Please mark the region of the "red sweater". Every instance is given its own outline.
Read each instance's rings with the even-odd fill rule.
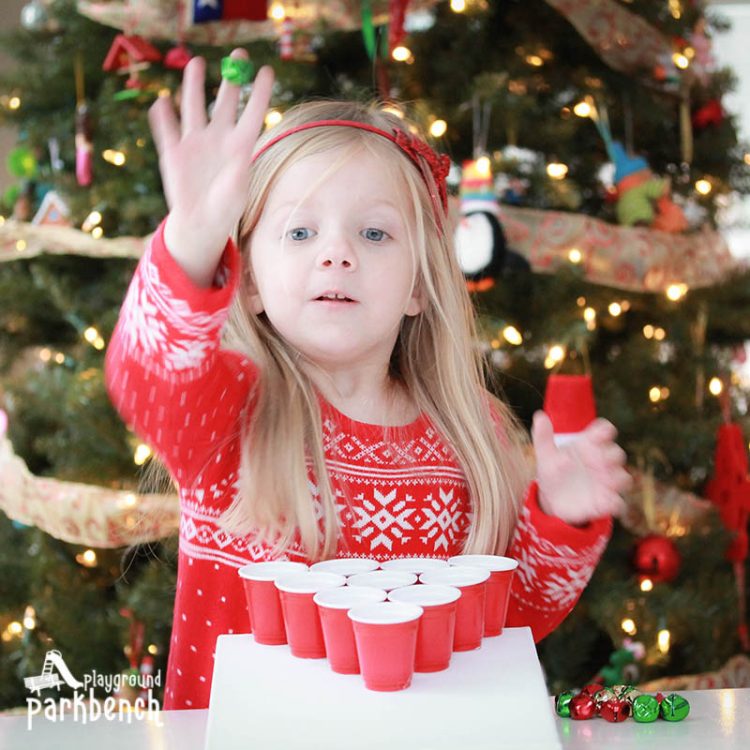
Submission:
[[[220,348],[220,335],[240,273],[240,257],[232,241],[227,244],[213,288],[198,289],[184,273],[164,245],[162,223],[137,267],[106,355],[105,373],[109,395],[128,426],[153,448],[179,484],[181,509],[177,589],[165,687],[164,709],[195,709],[208,707],[216,639],[219,634],[249,632],[244,592],[237,570],[248,562],[271,559],[271,549],[220,529],[216,521],[234,498],[239,462],[238,418],[258,369],[242,355]],[[326,460],[335,493],[348,490],[354,504],[340,506],[341,538],[336,556],[387,559],[412,556],[446,557],[461,553],[471,516],[467,483],[453,453],[424,415],[405,428],[396,445],[383,443],[383,427],[351,420],[321,397]],[[555,628],[570,612],[585,587],[605,547],[612,526],[606,518],[577,529],[541,512],[532,484],[507,554],[519,560],[508,617],[508,626],[529,625],[538,641]],[[317,502],[316,480],[310,471],[311,502]],[[289,559],[305,559],[298,546],[288,552]]]

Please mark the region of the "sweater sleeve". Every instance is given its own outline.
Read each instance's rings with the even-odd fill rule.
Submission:
[[[228,309],[238,283],[240,260],[238,251],[231,239],[227,242],[212,287],[204,289],[195,285],[170,254],[164,243],[163,222],[150,240],[132,279],[105,357],[105,383],[112,402],[129,428],[151,447],[181,486],[188,486],[234,430],[257,370],[248,359],[237,353],[220,348],[221,330],[228,316]]]
[[[507,553],[520,563],[514,575],[506,625],[511,626],[530,626],[537,643],[556,628],[572,610],[589,581],[611,535],[612,522],[610,517],[599,518],[582,527],[575,527],[543,512],[538,504],[538,489],[535,481],[530,488]]]

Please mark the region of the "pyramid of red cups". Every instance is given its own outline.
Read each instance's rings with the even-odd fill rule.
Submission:
[[[448,669],[453,652],[479,649],[483,638],[502,635],[513,575],[518,563],[510,558],[491,555],[461,555],[446,560],[430,558],[402,558],[380,563],[370,559],[340,558],[318,562],[310,566],[298,562],[278,561],[252,563],[239,569],[246,595],[251,631],[256,642],[265,645],[289,644],[292,655],[301,658],[327,658],[332,671],[344,674],[361,674],[368,690],[391,691],[409,688],[414,672],[436,672]]]
[[[631,685],[618,685],[607,688],[597,682],[584,687],[581,691],[563,691],[556,696],[555,707],[558,716],[578,720],[586,720],[599,716],[611,722],[619,722],[631,717],[638,723],[651,723],[660,718],[672,722],[682,721],[687,716],[690,709],[688,701],[684,697],[674,693],[665,696],[660,693],[653,695],[641,692]]]

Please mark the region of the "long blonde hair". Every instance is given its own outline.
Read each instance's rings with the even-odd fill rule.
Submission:
[[[428,418],[453,451],[465,475],[470,492],[472,520],[464,548],[466,552],[503,554],[513,532],[530,468],[525,449],[528,439],[507,405],[487,391],[485,384],[493,373],[479,349],[474,310],[454,251],[448,218],[431,198],[427,180],[403,152],[381,136],[350,127],[320,127],[289,135],[263,153],[254,163],[249,190],[249,202],[238,227],[236,239],[243,255],[244,273],[250,274],[249,241],[275,181],[285,168],[305,157],[329,149],[366,149],[380,156],[382,165],[393,172],[408,205],[403,207],[419,287],[425,303],[421,313],[403,318],[389,365],[389,375]],[[334,497],[326,465],[320,406],[312,380],[298,363],[302,355],[280,336],[265,314],[252,312],[242,285],[234,300],[225,334],[225,345],[246,355],[259,370],[242,425],[242,446],[237,498],[218,520],[227,531],[273,542],[278,553],[288,550],[297,533],[306,555],[313,560],[334,557],[340,536]],[[405,126],[401,120],[373,106],[347,102],[322,101],[298,105],[286,113],[282,123],[263,134],[256,147],[258,151],[269,139],[302,123],[330,119],[364,121],[389,132]],[[307,469],[311,467],[320,497],[318,509],[312,501]],[[385,439],[399,431],[389,428]]]

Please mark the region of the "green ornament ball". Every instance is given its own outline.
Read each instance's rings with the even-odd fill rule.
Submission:
[[[658,719],[660,712],[660,706],[658,700],[652,695],[643,694],[636,697],[632,703],[632,715],[635,721],[641,723],[650,723]]]
[[[38,167],[37,161],[32,151],[27,147],[23,146],[19,146],[9,152],[6,163],[8,171],[13,177],[28,179],[32,178],[36,175]]]
[[[688,701],[678,694],[673,693],[663,698],[660,706],[661,716],[664,720],[675,722],[680,721],[688,716],[690,708]]]

